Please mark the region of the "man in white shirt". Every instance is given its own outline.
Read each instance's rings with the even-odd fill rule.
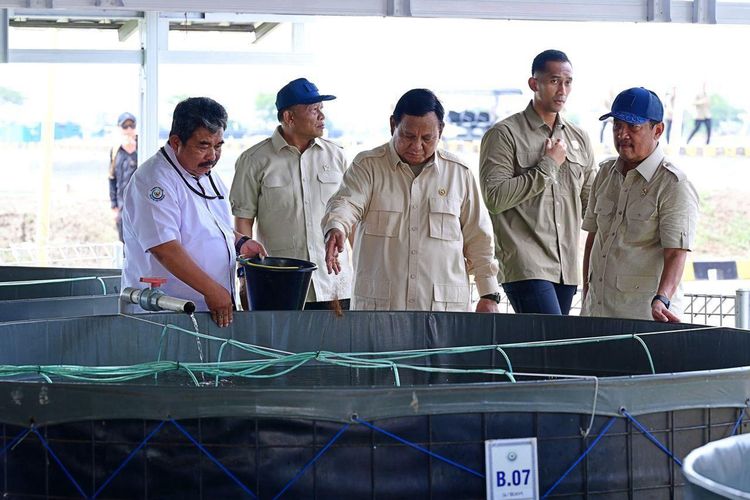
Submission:
[[[221,328],[231,324],[236,298],[234,273],[236,254],[248,256],[267,255],[263,245],[233,230],[225,184],[212,169],[220,159],[227,119],[226,110],[217,102],[205,97],[184,99],[174,110],[172,126],[167,144],[136,170],[124,193],[123,221],[125,252],[122,287],[142,287],[140,277],[167,277],[167,283],[161,287],[166,294],[195,302],[198,311],[210,311],[213,319]]]

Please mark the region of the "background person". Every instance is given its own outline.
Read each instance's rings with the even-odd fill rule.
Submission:
[[[121,212],[123,205],[123,193],[126,186],[137,167],[137,142],[136,121],[135,116],[128,112],[124,112],[118,117],[117,124],[121,132],[120,144],[110,150],[110,163],[108,176],[109,184],[109,195],[114,216],[119,240],[123,241],[122,219]]]
[[[496,256],[500,264],[498,279],[516,313],[568,314],[579,282],[579,252],[580,224],[595,171],[593,151],[587,133],[564,118],[561,114],[572,87],[572,65],[564,52],[548,49],[534,58],[528,83],[534,97],[523,112],[517,113],[494,125],[483,137],[480,149],[480,186],[494,227]]]
[[[437,148],[444,125],[444,108],[436,96],[427,89],[412,89],[399,99],[390,118],[391,141],[381,146],[358,154],[345,174],[340,189],[329,201],[321,225],[326,236],[326,260],[328,272],[341,273],[341,255],[347,238],[355,228],[353,309],[467,311],[471,305],[469,274],[473,274],[480,298],[476,308],[477,312],[497,312],[499,289],[496,279],[497,264],[493,256],[493,239],[490,224],[470,170],[461,160]]]
[[[159,151],[136,170],[126,188],[124,196],[123,225],[125,240],[125,256],[122,278],[122,287],[142,288],[140,277],[167,277],[167,283],[160,288],[168,295],[193,301],[197,311],[210,311],[213,319],[222,328],[231,324],[235,301],[235,263],[236,253],[251,256],[267,254],[261,244],[233,230],[229,204],[225,197],[227,190],[219,176],[211,171],[220,158],[227,118],[226,110],[217,102],[205,96],[185,99],[175,107],[169,140]]]
[[[710,98],[707,92],[707,84],[704,83],[700,92],[696,96],[693,103],[695,107],[695,113],[694,127],[688,138],[687,143],[689,144],[694,135],[698,132],[702,125],[705,126],[706,132],[706,145],[709,145],[711,137],[712,117],[711,113]]]
[[[681,304],[680,283],[688,251],[692,250],[698,215],[698,196],[685,174],[665,157],[659,142],[664,129],[662,104],[655,92],[639,87],[625,90],[617,96],[610,111],[599,119],[613,118],[613,138],[618,157],[602,162],[593,186],[583,226],[588,233],[583,261],[584,279],[584,296],[581,315],[644,319],[680,322]]]
[[[340,308],[348,310],[352,275],[348,247],[340,258],[342,269],[338,276],[326,273],[324,242],[319,225],[325,211],[326,203],[339,187],[347,163],[341,147],[322,137],[325,129],[323,102],[335,99],[334,95],[321,95],[315,85],[303,77],[290,82],[278,91],[276,102],[279,124],[273,135],[248,149],[237,159],[235,174],[230,194],[230,199],[237,230],[244,234],[252,235],[254,221],[258,224],[257,238],[273,256],[296,258],[314,262],[319,268],[313,274],[304,309],[334,309],[332,301],[340,299]]]

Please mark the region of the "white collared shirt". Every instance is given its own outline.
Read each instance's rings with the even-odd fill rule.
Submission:
[[[170,164],[160,151],[149,159],[136,170],[124,191],[123,224],[125,251],[122,280],[122,287],[143,288],[149,286],[139,282],[141,277],[166,277],[168,282],[160,287],[167,295],[193,301],[198,311],[208,311],[203,295],[178,279],[163,267],[148,250],[154,247],[172,241],[180,243],[198,266],[214,280],[224,286],[235,299],[235,239],[226,188],[216,172],[210,174],[219,193],[214,192],[209,177],[205,175],[195,178],[180,165],[172,148],[167,144],[163,149],[174,165]],[[210,197],[221,195],[224,199],[217,198],[207,199],[196,194],[188,186]]]

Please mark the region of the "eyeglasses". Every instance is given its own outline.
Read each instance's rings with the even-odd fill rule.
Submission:
[[[135,124],[128,124],[126,123],[121,126],[122,129],[135,129]]]

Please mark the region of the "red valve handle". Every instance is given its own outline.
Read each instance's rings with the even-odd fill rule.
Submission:
[[[151,288],[157,288],[167,282],[167,278],[151,277],[141,277],[140,282],[149,284]]]

